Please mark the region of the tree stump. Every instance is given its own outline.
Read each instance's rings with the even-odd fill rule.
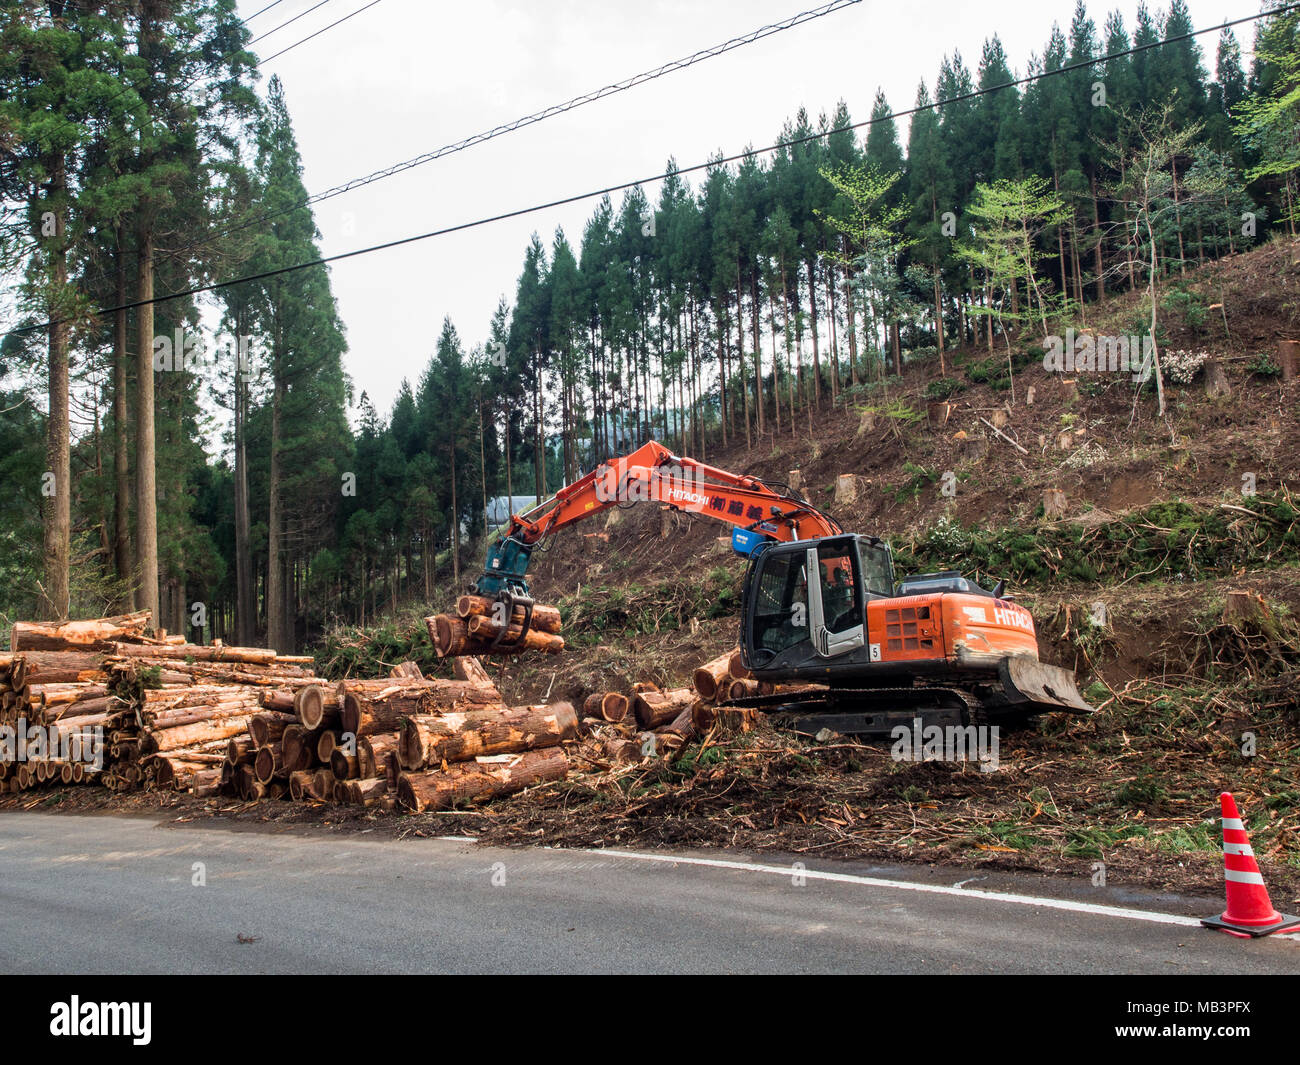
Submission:
[[[933,401],[927,404],[927,410],[928,420],[931,427],[937,429],[943,428],[947,424],[953,409],[953,405],[945,401]]]
[[[835,505],[841,506],[855,502],[858,494],[857,477],[852,474],[842,474],[837,477],[835,492]]]
[[[1217,359],[1209,359],[1204,363],[1205,383],[1205,389],[1208,396],[1215,397],[1221,396],[1226,397],[1231,395],[1231,387],[1225,370],[1221,362]]]
[[[1221,621],[1225,624],[1237,626],[1244,621],[1256,623],[1267,621],[1271,616],[1271,612],[1267,604],[1260,595],[1246,590],[1232,590],[1227,593]]]
[[[1050,520],[1055,520],[1065,517],[1067,510],[1067,503],[1064,491],[1056,488],[1049,488],[1044,490],[1043,500],[1044,518]]]
[[[1278,340],[1278,362],[1281,369],[1283,382],[1290,382],[1295,378],[1300,361],[1300,340]]]

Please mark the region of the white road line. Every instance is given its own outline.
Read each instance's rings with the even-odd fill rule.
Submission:
[[[606,857],[672,864],[680,864],[770,874],[788,878],[797,875],[809,879],[904,891],[951,896],[987,901],[1025,905],[1117,918],[1188,927],[1200,927],[1200,919],[1192,917],[1060,899],[879,878],[810,869],[795,870],[791,867],[717,859],[676,856],[612,849],[585,849],[585,853]],[[1300,935],[1274,937],[1300,942]]]

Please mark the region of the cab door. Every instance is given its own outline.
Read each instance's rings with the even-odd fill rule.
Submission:
[[[865,646],[864,617],[865,592],[856,540],[849,538],[822,539],[806,552],[806,571],[814,577],[809,592],[810,624],[814,649],[822,658],[833,658]]]

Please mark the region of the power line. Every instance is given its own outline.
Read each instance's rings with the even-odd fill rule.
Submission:
[[[253,44],[273,34],[304,17],[308,14],[331,1],[332,0],[320,0],[316,4],[293,16],[284,22],[265,32],[254,38],[248,42],[249,48]]]
[[[257,224],[266,222],[285,214],[388,178],[435,160],[461,151],[555,116],[659,78],[667,74],[856,4],[862,0],[835,0],[820,7],[801,12],[780,22],[770,24],[687,56],[506,123],[346,182],[276,210],[257,215],[208,237],[193,242],[169,253],[174,257]]]
[[[362,7],[318,30],[307,37],[302,39],[259,61],[259,66],[269,62],[324,33],[381,2],[381,0],[372,0]]]
[[[1300,8],[1300,1],[1262,12],[1127,49],[1016,79],[821,132],[787,140],[759,149],[751,149],[666,172],[402,238],[220,282],[197,286],[145,300],[137,300],[91,312],[95,315],[105,315],[173,299],[178,299],[290,273],[459,232],[631,189],[665,179],[709,169],[867,127],[879,122],[890,121],[1002,91],[1182,41]],[[56,323],[52,321],[8,331],[5,335],[44,329]]]

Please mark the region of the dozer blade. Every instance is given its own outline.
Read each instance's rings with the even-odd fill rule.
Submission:
[[[1060,709],[1077,713],[1092,713],[1096,710],[1084,700],[1077,689],[1073,672],[1060,667],[1044,663],[1028,656],[1016,655],[1004,659],[999,668],[1000,678],[1008,696],[1013,699],[1042,705],[1045,710]]]

